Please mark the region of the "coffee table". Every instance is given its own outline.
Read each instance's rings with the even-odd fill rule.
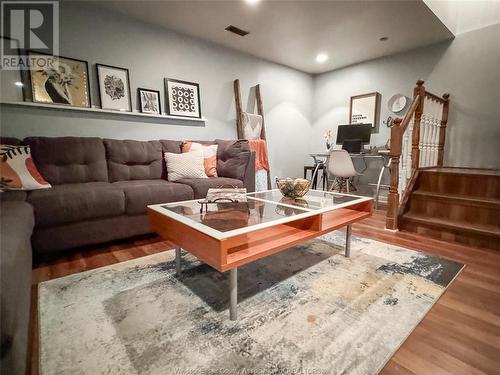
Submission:
[[[181,275],[181,248],[220,272],[230,271],[230,320],[237,320],[237,271],[238,267],[289,248],[297,244],[346,226],[345,256],[350,257],[351,224],[372,215],[373,198],[315,190],[310,190],[304,197],[297,199],[284,198],[278,189],[246,194],[247,203],[217,203],[208,205],[208,210],[200,211],[200,200],[193,200],[147,206],[152,227],[160,236],[176,245],[176,274]]]

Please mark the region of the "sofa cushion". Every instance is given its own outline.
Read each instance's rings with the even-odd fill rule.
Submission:
[[[183,142],[182,141],[172,140],[160,140],[161,145],[162,143],[163,153],[167,152],[172,153],[181,153],[181,146]]]
[[[162,144],[158,141],[144,141],[124,140],[104,139],[108,169],[109,181],[112,182],[130,180],[139,180],[160,179],[162,176]]]
[[[125,200],[123,191],[106,182],[94,182],[89,183],[57,185],[50,189],[38,190],[31,192],[28,196],[28,202],[34,206],[36,222],[36,227],[46,227],[65,224],[90,219],[108,217],[120,215],[125,212]]]
[[[246,168],[250,160],[251,154],[248,141],[244,140],[240,140],[236,141],[232,140],[216,140],[218,147],[218,151],[217,172],[219,176],[232,178],[242,180],[244,180]]]
[[[33,159],[35,164],[43,177],[52,185],[101,181],[108,181],[107,165],[105,155],[105,149],[102,139],[98,138],[70,137],[60,137],[56,138],[42,137],[29,137],[23,141],[30,146]]]
[[[6,137],[0,136],[0,144],[18,145],[22,144],[21,140],[17,138],[13,137]]]
[[[147,205],[187,200],[193,199],[193,189],[189,186],[175,183],[163,180],[137,180],[133,181],[122,181],[113,183],[114,186],[123,190],[125,195],[125,201],[126,213],[129,215],[143,214],[147,212]]]
[[[6,191],[0,192],[0,201],[25,201],[27,197],[27,191],[17,190],[9,190],[11,191]]]
[[[28,332],[30,312],[32,253],[30,240],[34,223],[33,208],[30,204],[21,201],[1,202],[0,213],[1,230],[0,237],[0,309],[1,322],[0,327],[0,345],[1,351],[0,374],[25,374],[28,345]]]
[[[209,188],[215,188],[224,185],[230,185],[238,187],[243,187],[243,182],[237,179],[220,177],[209,177],[211,178],[197,179],[182,179],[175,182],[179,184],[184,184],[189,186],[193,189],[194,193],[194,199],[202,199],[206,197]]]

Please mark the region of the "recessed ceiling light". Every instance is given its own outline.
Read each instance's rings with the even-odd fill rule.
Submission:
[[[18,81],[14,83],[15,85],[19,87],[23,87],[23,83]]]
[[[385,36],[381,37],[380,36],[379,41],[387,41],[389,38]]]
[[[251,5],[255,5],[261,1],[259,0],[244,0],[247,4]]]
[[[320,53],[316,56],[316,60],[318,63],[322,63],[328,60],[328,55],[324,53]]]

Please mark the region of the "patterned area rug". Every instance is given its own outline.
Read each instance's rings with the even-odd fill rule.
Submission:
[[[222,274],[199,262],[188,254],[183,254],[183,275],[177,279],[174,270],[174,252],[170,251],[42,283],[39,287],[40,374],[316,374],[375,374],[381,369],[462,269],[462,264],[402,248],[362,238],[353,237],[351,259],[343,256],[344,235],[336,232],[242,267],[238,274],[239,300],[239,321],[229,321],[228,304],[228,273]]]

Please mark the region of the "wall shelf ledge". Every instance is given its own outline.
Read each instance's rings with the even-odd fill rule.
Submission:
[[[29,102],[28,101],[24,102],[2,101],[0,104],[5,105],[23,107],[38,108],[55,110],[84,112],[126,116],[132,116],[172,121],[193,122],[207,122],[205,117],[200,118],[188,117],[172,116],[165,114],[158,115],[154,114],[143,113],[136,111],[131,112],[102,109],[98,107],[87,108],[83,107],[76,107],[67,105],[49,104]]]

